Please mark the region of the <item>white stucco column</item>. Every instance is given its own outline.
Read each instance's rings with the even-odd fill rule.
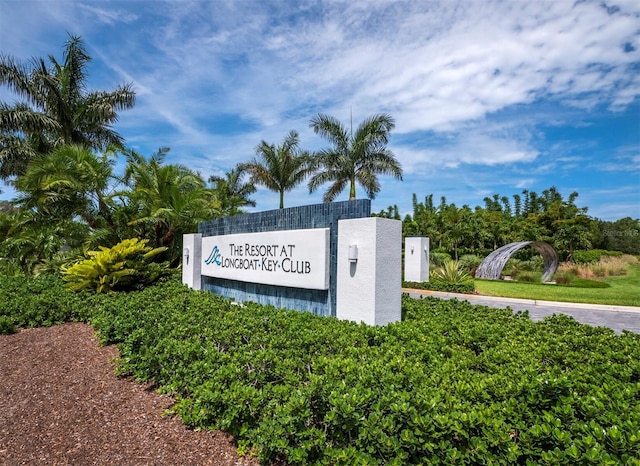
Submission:
[[[197,290],[201,290],[202,245],[202,234],[184,234],[183,237],[182,274],[182,283],[193,289]]]
[[[400,221],[377,217],[339,220],[338,227],[336,310],[336,318],[361,322],[371,325],[382,325],[401,320],[401,269],[402,225]]]
[[[429,281],[429,238],[425,237],[405,237],[404,262],[404,280],[411,282],[425,282]]]

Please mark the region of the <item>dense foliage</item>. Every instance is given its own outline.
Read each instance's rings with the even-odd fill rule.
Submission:
[[[576,251],[573,258],[576,263],[581,264],[597,262],[603,257],[615,257],[623,255],[618,251],[609,251],[597,249],[591,249],[593,250],[580,251]]]
[[[402,286],[405,288],[427,290],[457,293],[473,293],[475,289],[473,279],[460,282],[449,282],[432,276],[429,281],[423,282],[419,282],[403,281]]]
[[[18,328],[49,326],[77,320],[83,321],[88,319],[91,309],[84,300],[84,295],[70,292],[65,289],[61,278],[51,275],[35,279],[18,276],[9,277],[3,275],[0,281],[0,334],[14,333]]]
[[[363,188],[368,198],[374,199],[381,188],[377,175],[390,175],[402,181],[402,168],[392,151],[387,146],[390,132],[395,126],[395,120],[388,114],[379,114],[373,115],[361,122],[354,132],[352,127],[348,129],[337,118],[319,113],[311,119],[310,126],[315,132],[329,141],[332,147],[318,151],[313,160],[316,171],[311,178],[308,185],[311,193],[326,183],[331,183],[323,196],[323,202],[331,202],[349,185],[349,200],[356,200],[356,182]]]
[[[6,179],[26,172],[29,162],[63,145],[76,144],[91,149],[104,150],[110,145],[124,147],[124,139],[111,127],[118,119],[118,111],[133,108],[135,101],[135,93],[130,84],[120,85],[113,91],[87,91],[88,77],[88,66],[91,60],[81,37],[70,36],[64,47],[63,60],[60,64],[53,56],[49,56],[49,64],[42,58],[32,59],[30,63],[23,63],[11,56],[0,55],[0,84],[6,86],[22,100],[12,103],[0,102],[0,178]]]
[[[24,296],[35,291],[47,298],[49,306],[68,310],[60,319],[90,318],[104,343],[117,343],[121,353],[119,371],[145,381],[154,381],[162,391],[176,396],[175,410],[188,425],[201,428],[221,428],[235,435],[243,452],[253,448],[265,464],[287,460],[291,464],[640,464],[640,336],[581,325],[566,316],[556,316],[535,324],[524,315],[453,301],[403,299],[404,321],[379,328],[251,304],[239,306],[207,293],[190,291],[174,281],[140,291],[109,296],[68,293],[58,284],[28,280],[3,280],[0,284],[0,315],[9,316],[16,325],[24,325],[35,312],[43,312],[43,299],[24,300]]]
[[[588,207],[579,207],[576,203],[579,193],[573,192],[566,198],[553,186],[539,194],[534,191],[526,190],[510,197],[497,195],[484,198],[484,205],[473,208],[467,205],[460,207],[448,202],[443,195],[438,204],[434,203],[433,195],[427,195],[422,203],[414,193],[412,203],[414,211],[403,218],[403,236],[425,236],[430,238],[432,251],[446,252],[456,258],[464,254],[474,254],[484,257],[494,250],[511,242],[533,240],[544,241],[554,246],[562,260],[572,258],[575,251],[598,248],[606,250],[613,250],[636,255],[640,254],[640,219],[623,218],[614,222],[602,221],[587,215]],[[375,215],[402,220],[397,206],[391,206]],[[529,251],[523,250],[519,254],[523,258]]]
[[[115,291],[123,291],[142,288],[169,274],[168,262],[154,262],[155,257],[166,251],[167,247],[152,248],[147,245],[148,240],[140,240],[136,238],[130,238],[122,241],[110,248],[101,247],[99,251],[88,251],[85,259],[63,269],[66,287],[74,291],[91,290],[100,293]]]

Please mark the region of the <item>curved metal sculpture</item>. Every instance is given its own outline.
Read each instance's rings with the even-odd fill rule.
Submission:
[[[530,245],[540,253],[544,259],[544,266],[542,282],[549,282],[558,268],[558,257],[556,252],[552,246],[544,242],[538,241],[523,241],[508,244],[494,251],[488,256],[484,260],[477,269],[475,278],[498,280],[507,261],[514,253],[523,248]]]

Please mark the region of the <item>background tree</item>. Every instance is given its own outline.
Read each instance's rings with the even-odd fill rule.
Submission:
[[[114,153],[110,151],[98,156],[82,145],[62,145],[49,154],[32,161],[25,174],[16,180],[15,187],[18,192],[15,205],[34,212],[45,222],[52,223],[71,220],[78,215],[90,228],[114,227],[111,214],[113,206],[109,205],[110,201],[108,191],[115,179],[113,175]]]
[[[607,221],[599,221],[594,233],[598,238],[600,242],[599,247],[604,249],[620,251],[630,254],[640,255],[640,220],[626,217],[613,222]]]
[[[246,206],[256,207],[256,202],[248,196],[256,192],[256,188],[252,183],[243,181],[244,170],[240,167],[237,167],[226,173],[224,177],[211,176],[208,181],[213,184],[213,188],[216,198],[220,204],[221,215],[226,216],[231,216],[243,213],[242,208]]]
[[[640,251],[640,221],[629,218],[611,222],[602,222],[587,215],[587,208],[576,206],[577,192],[573,192],[566,198],[553,186],[540,195],[534,191],[525,190],[512,196],[513,202],[509,197],[496,194],[483,198],[484,204],[472,210],[465,206],[459,209],[453,204],[449,204],[443,195],[437,208],[433,202],[433,195],[426,196],[424,202],[417,202],[417,196],[413,194],[413,213],[406,215],[403,221],[403,236],[428,236],[433,249],[437,252],[445,252],[451,255],[474,254],[485,256],[492,251],[513,241],[545,241],[556,247],[562,259],[569,257],[574,250],[597,248],[627,252]],[[518,253],[521,258],[531,251],[527,249]]]
[[[214,191],[206,187],[206,183],[198,173],[181,165],[163,163],[169,149],[162,148],[148,159],[133,151],[126,152],[127,165],[122,181],[126,188],[115,195],[121,199],[123,212],[130,216],[127,223],[136,228],[136,237],[149,239],[153,247],[169,247],[170,259],[175,266],[180,257],[182,234],[196,231],[199,222],[220,217],[220,206],[215,197]]]
[[[135,102],[135,94],[130,84],[120,86],[111,92],[97,91],[87,92],[87,68],[91,59],[87,53],[82,39],[76,36],[70,36],[64,47],[63,63],[59,63],[53,56],[49,56],[50,67],[43,58],[32,59],[30,67],[10,56],[0,56],[0,84],[7,86],[11,91],[24,100],[14,104],[0,103],[0,177],[6,179],[26,172],[28,162],[40,154],[45,154],[62,145],[77,144],[96,150],[103,151],[110,145],[123,148],[124,142],[121,136],[113,130],[112,126],[118,119],[117,111],[132,108]]]
[[[323,196],[324,202],[331,202],[349,185],[349,200],[356,200],[356,181],[361,185],[370,199],[374,199],[380,190],[378,175],[390,175],[402,181],[402,169],[394,155],[387,147],[389,134],[395,125],[393,118],[387,114],[377,114],[366,119],[359,125],[354,135],[351,127],[348,132],[340,121],[330,116],[318,114],[309,122],[315,133],[329,140],[333,147],[317,152],[314,163],[317,170],[309,182],[310,193],[326,183],[332,183]]]
[[[251,182],[263,186],[272,191],[279,193],[280,200],[279,209],[284,208],[284,193],[291,190],[304,181],[313,169],[310,164],[311,158],[308,152],[302,150],[299,146],[299,137],[296,131],[292,130],[284,139],[282,144],[278,146],[262,141],[256,148],[257,157],[247,163],[239,165],[239,169],[248,172],[251,176]]]

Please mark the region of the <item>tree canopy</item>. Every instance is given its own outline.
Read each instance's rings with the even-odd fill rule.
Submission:
[[[257,157],[246,163],[240,165],[240,169],[248,172],[251,176],[251,181],[279,194],[280,199],[279,208],[284,208],[284,193],[291,190],[300,184],[312,171],[310,154],[299,147],[299,136],[296,130],[291,130],[280,145],[270,144],[263,140],[256,148]]]
[[[9,55],[0,55],[0,84],[7,87],[22,100],[12,104],[0,102],[0,177],[5,179],[25,173],[29,162],[39,155],[47,154],[61,145],[78,144],[94,150],[105,151],[110,144],[123,149],[125,141],[112,127],[118,119],[118,111],[132,108],[135,103],[135,94],[131,84],[120,85],[113,91],[87,91],[88,65],[91,61],[81,37],[70,36],[64,47],[62,64],[50,55],[48,64],[43,58],[33,58],[30,63],[24,63]]]
[[[331,184],[323,196],[324,202],[331,202],[349,185],[349,200],[356,200],[356,181],[361,185],[370,199],[374,199],[381,188],[377,175],[389,175],[402,180],[402,168],[391,150],[387,148],[389,134],[396,124],[389,114],[376,114],[364,120],[357,128],[355,134],[335,118],[324,114],[318,114],[311,119],[310,126],[315,132],[329,141],[332,146],[318,152],[314,158],[314,174],[309,181],[309,191],[313,192],[326,182]]]

